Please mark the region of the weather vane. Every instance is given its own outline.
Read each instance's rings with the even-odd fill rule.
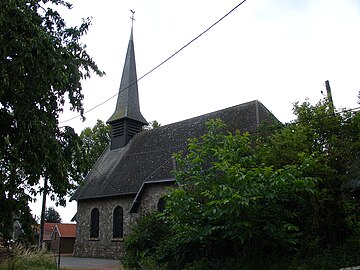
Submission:
[[[132,21],[132,26],[131,26],[133,29],[133,23],[135,19],[134,16],[135,12],[132,8],[132,10],[130,10],[132,14],[132,16],[130,17]]]

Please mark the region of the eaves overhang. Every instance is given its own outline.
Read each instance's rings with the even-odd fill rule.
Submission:
[[[175,182],[175,178],[168,178],[170,179],[155,180],[143,182],[143,183],[140,188],[135,197],[130,208],[129,213],[137,213],[141,200],[141,196],[144,191],[144,187],[145,185],[162,183],[166,183]]]

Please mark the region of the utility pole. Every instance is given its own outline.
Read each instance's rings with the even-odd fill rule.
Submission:
[[[41,247],[43,241],[44,231],[45,215],[46,203],[47,189],[48,181],[46,177],[44,177],[44,181],[43,194],[42,208],[40,222],[40,226],[39,243],[39,247]]]
[[[327,97],[329,105],[330,112],[334,115],[335,114],[333,101],[332,96],[330,85],[329,81],[327,79],[325,82],[325,85],[327,93]]]

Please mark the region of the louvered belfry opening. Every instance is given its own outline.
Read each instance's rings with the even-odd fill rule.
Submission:
[[[122,118],[122,120],[119,120],[116,124],[115,122],[112,126],[112,135],[113,139],[115,137],[119,137],[123,135],[124,135],[124,128],[125,122]]]
[[[140,122],[124,118],[126,119],[121,119],[112,123],[111,126],[112,126],[111,137],[111,150],[113,150],[119,148],[125,147],[126,145],[134,135],[141,131],[142,127],[144,124]]]

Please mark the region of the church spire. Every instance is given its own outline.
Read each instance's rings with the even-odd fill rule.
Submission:
[[[114,149],[124,147],[132,137],[142,129],[142,126],[147,124],[147,122],[140,111],[138,91],[136,67],[134,47],[133,36],[133,24],[132,26],[126,56],[119,91],[115,112],[113,114],[106,122],[111,125],[112,129],[111,140],[111,149]],[[133,13],[131,18],[134,22],[134,12],[130,11]]]

